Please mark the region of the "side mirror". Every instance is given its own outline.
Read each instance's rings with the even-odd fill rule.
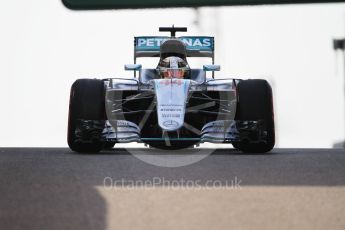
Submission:
[[[125,70],[128,71],[137,71],[141,70],[142,66],[141,64],[128,64],[124,65]]]
[[[206,71],[220,71],[220,65],[203,65],[203,70]]]

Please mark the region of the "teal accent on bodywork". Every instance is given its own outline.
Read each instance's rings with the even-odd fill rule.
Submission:
[[[186,49],[190,51],[204,51],[213,52],[214,50],[214,37],[202,36],[185,36],[181,37],[178,37],[179,40],[183,41],[186,46]],[[135,50],[138,51],[159,51],[161,45],[165,40],[170,39],[170,37],[162,36],[144,36],[140,37],[135,37]]]
[[[137,71],[141,70],[142,66],[141,64],[127,64],[124,66],[126,71],[130,70],[133,71]]]
[[[185,81],[183,81],[184,85],[184,91],[187,92],[188,92],[188,88],[186,88],[190,85],[185,83],[187,82]]]
[[[197,141],[202,139],[198,138],[167,138],[169,139],[163,138],[141,138],[141,140],[146,141],[163,141],[167,140],[172,141],[194,141],[196,140]]]
[[[203,65],[203,70],[206,71],[220,71],[220,65]]]

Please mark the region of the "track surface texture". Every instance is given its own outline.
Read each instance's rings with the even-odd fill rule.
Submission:
[[[16,229],[37,230],[41,229],[56,230],[151,229],[307,229],[345,229],[345,149],[275,149],[269,154],[244,154],[232,149],[228,150],[221,149],[197,163],[187,166],[175,168],[158,167],[142,162],[124,149],[117,149],[96,154],[77,154],[65,148],[0,148],[0,228],[8,230]],[[130,182],[151,181],[160,179],[170,183],[188,181],[192,183],[185,186],[178,184],[163,184],[155,186],[131,186]],[[208,181],[213,181],[215,186],[209,186]],[[114,181],[123,181],[115,184]]]

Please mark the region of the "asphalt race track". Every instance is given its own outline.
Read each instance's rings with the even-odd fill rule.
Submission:
[[[77,154],[66,148],[0,148],[0,229],[10,230],[15,229],[79,230],[132,229],[277,229],[345,229],[345,149],[276,149],[267,155],[243,154],[234,150],[218,150],[206,158],[192,165],[175,168],[157,167],[141,161],[123,149],[105,151],[99,154]],[[195,185],[183,186],[163,184],[155,186],[131,186],[130,182],[146,181],[150,182],[155,180],[195,182]],[[208,185],[209,181],[216,182],[213,187]],[[123,185],[114,181],[125,181]]]

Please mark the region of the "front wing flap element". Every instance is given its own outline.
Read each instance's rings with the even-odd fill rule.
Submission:
[[[264,125],[262,121],[246,121],[224,120],[220,120],[207,123],[201,130],[201,134],[198,138],[200,142],[221,143],[244,142],[243,141],[254,143],[259,142],[265,142],[267,138],[267,133]],[[120,120],[116,122],[117,125],[113,128],[107,120],[106,125],[103,131],[102,135],[104,140],[109,141],[115,141],[120,143],[137,142],[141,142],[147,140],[164,140],[168,137],[156,138],[151,138],[147,137],[142,139],[140,135],[140,128],[135,124],[128,121]],[[174,136],[172,139],[175,141],[186,141],[195,140],[196,138],[188,138],[181,136]]]
[[[232,142],[240,142],[244,141],[255,142],[261,142],[265,141],[267,137],[267,133],[263,124],[262,121],[247,121],[225,120],[220,120],[218,121],[211,122],[207,124],[202,128],[201,137],[201,142],[223,143]]]
[[[106,122],[106,126],[104,129],[102,134],[105,140],[109,141],[113,141],[121,143],[138,142],[140,139],[140,128],[134,123],[129,121],[121,120],[116,120],[118,121],[114,121],[111,123],[116,125],[112,126],[111,125],[109,121]]]

